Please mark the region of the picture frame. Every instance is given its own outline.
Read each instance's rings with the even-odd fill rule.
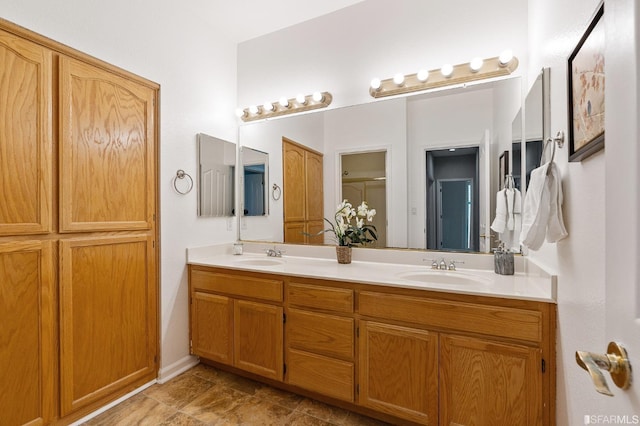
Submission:
[[[568,59],[568,122],[569,162],[581,161],[603,149],[605,141],[604,127],[605,109],[604,95],[605,83],[604,63],[605,59],[605,33],[603,16],[605,4],[601,2],[586,31]]]
[[[505,180],[507,176],[509,169],[509,151],[504,151],[499,158],[499,190],[505,189]]]

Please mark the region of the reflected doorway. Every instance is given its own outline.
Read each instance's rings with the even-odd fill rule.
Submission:
[[[366,247],[386,247],[387,243],[386,231],[387,225],[386,200],[386,151],[344,154],[341,155],[342,199],[347,199],[355,208],[365,200],[369,207],[376,209],[376,215],[372,223],[376,228],[378,240],[370,244]]]
[[[479,226],[480,220],[479,197],[479,147],[436,150],[426,152],[426,196],[427,204],[426,209],[427,249],[467,251],[479,251]]]

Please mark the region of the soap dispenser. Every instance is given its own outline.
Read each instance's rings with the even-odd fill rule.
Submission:
[[[494,250],[494,273],[502,275],[514,275],[514,254],[511,250],[505,249],[505,245],[502,241],[498,248]]]

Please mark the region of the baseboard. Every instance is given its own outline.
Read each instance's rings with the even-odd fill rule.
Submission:
[[[158,377],[157,382],[161,384],[164,383],[173,378],[193,367],[199,363],[199,358],[197,357],[189,355],[167,366],[161,368],[158,373]]]

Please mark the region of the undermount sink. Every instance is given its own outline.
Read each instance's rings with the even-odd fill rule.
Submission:
[[[456,271],[424,270],[422,271],[409,271],[398,274],[398,277],[406,280],[432,284],[461,285],[481,284],[486,285],[491,283],[487,278],[472,275]]]
[[[285,262],[281,259],[265,258],[247,258],[243,259],[239,259],[235,262],[245,265],[250,266],[276,266],[281,265]]]

